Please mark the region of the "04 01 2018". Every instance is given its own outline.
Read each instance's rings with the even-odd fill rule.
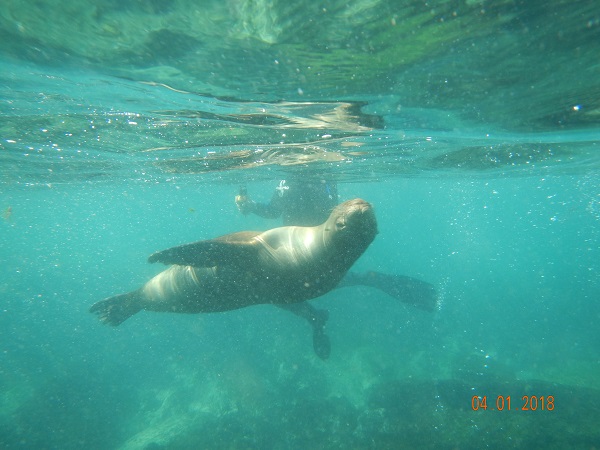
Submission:
[[[528,411],[553,411],[555,407],[555,399],[553,395],[542,396],[530,395],[523,395],[519,403],[519,407],[514,407],[515,405],[511,403],[511,396],[498,395],[495,400],[495,404],[488,404],[488,400],[487,395],[481,396],[476,395],[472,397],[471,402],[472,410],[476,411],[483,410],[485,411],[490,410],[504,411],[505,410]]]

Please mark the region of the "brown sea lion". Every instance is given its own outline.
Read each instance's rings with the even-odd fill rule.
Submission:
[[[260,232],[245,231],[171,248],[151,255],[147,261],[173,265],[158,274],[138,290],[108,298],[94,304],[90,309],[102,322],[115,326],[141,310],[164,312],[193,313],[227,311],[257,304],[276,304],[287,305],[319,297],[335,288],[355,261],[362,255],[377,234],[377,225],[372,206],[362,199],[354,199],[343,203],[334,208],[329,218],[321,226],[309,227],[287,226]]]

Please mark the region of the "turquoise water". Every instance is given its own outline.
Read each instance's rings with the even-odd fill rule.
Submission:
[[[291,3],[272,1],[59,2],[47,1],[7,1],[0,5],[0,285],[0,447],[64,449],[305,448],[594,448],[600,446],[599,320],[600,316],[600,82],[600,9],[595,2],[391,2],[372,0]],[[240,230],[269,229],[280,222],[239,214],[233,199],[242,184],[256,200],[268,200],[279,180],[303,170],[337,179],[341,200],[362,197],[375,206],[380,233],[354,268],[407,275],[435,284],[440,300],[436,313],[420,311],[370,288],[343,288],[312,301],[329,312],[330,359],[322,361],[313,352],[310,328],[295,316],[267,305],[216,314],[194,315],[139,313],[117,328],[105,327],[87,310],[96,301],[138,287],[161,270],[145,261],[153,251]],[[523,412],[523,396],[536,397],[538,409]],[[473,411],[472,396],[486,397],[488,409]],[[511,410],[498,411],[497,399],[511,396]]]

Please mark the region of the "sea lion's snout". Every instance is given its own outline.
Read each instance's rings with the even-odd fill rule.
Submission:
[[[343,203],[339,206],[343,211],[338,222],[345,229],[350,230],[358,235],[365,236],[371,236],[371,241],[378,232],[377,227],[377,222],[375,216],[374,210],[371,204],[361,199],[357,198]]]

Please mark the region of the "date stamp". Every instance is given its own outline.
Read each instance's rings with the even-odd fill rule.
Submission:
[[[472,411],[485,411],[489,410],[504,411],[508,411],[512,410],[517,411],[553,411],[555,407],[555,399],[553,395],[542,396],[530,395],[524,395],[521,397],[521,401],[511,403],[511,396],[498,395],[495,399],[495,403],[492,403],[494,399],[490,397],[490,402],[488,402],[487,395],[481,396],[474,395],[471,400]]]

